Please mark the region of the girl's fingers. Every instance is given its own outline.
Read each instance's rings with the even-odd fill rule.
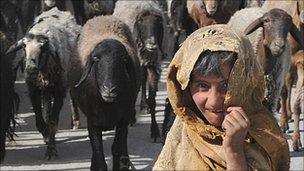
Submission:
[[[244,110],[240,107],[229,107],[227,110],[228,113],[234,112],[232,111],[238,112],[238,113],[248,124],[249,120]]]
[[[231,114],[227,115],[226,115],[224,119],[225,120],[229,121],[232,125],[232,126],[236,128],[240,127],[240,124],[238,120]]]
[[[235,110],[234,109],[231,113],[230,111],[230,115],[233,116],[234,119],[237,120],[238,124],[242,127],[244,128],[247,127],[248,124],[247,121],[239,111]]]
[[[233,128],[233,124],[229,121],[225,119],[224,120],[222,124],[223,131],[224,130],[226,130],[224,131],[229,130]]]

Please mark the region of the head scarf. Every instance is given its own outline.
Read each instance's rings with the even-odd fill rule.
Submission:
[[[243,108],[250,120],[251,124],[248,135],[249,138],[245,145],[245,153],[248,165],[254,169],[281,170],[285,170],[289,169],[289,151],[287,142],[279,128],[274,118],[268,110],[261,103],[264,93],[264,88],[263,73],[254,56],[252,46],[248,39],[238,34],[225,25],[212,25],[200,29],[191,34],[185,41],[175,55],[168,69],[167,89],[169,99],[175,114],[178,116],[168,134],[166,142],[160,155],[154,167],[154,170],[207,170],[226,170],[225,156],[221,144],[216,143],[217,137],[224,136],[224,132],[216,127],[208,124],[199,118],[191,108],[187,105],[191,98],[187,89],[190,79],[190,75],[197,60],[201,53],[207,50],[214,51],[226,51],[235,52],[239,55],[229,75],[228,87],[224,103],[225,107],[234,106],[238,106]]]

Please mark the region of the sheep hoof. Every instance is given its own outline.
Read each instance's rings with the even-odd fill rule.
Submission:
[[[50,144],[47,148],[47,150],[45,154],[45,158],[48,160],[51,160],[53,157],[53,159],[58,157],[58,154],[55,146],[50,146]]]
[[[136,122],[136,118],[131,118],[130,123],[129,121],[130,126],[134,126]]]
[[[119,171],[120,170],[131,170],[131,166],[132,164],[129,158],[130,157],[125,156],[121,156],[120,159]]]
[[[152,144],[153,143],[163,143],[163,139],[159,137],[151,137]]]
[[[299,150],[302,146],[300,139],[300,134],[299,130],[295,130],[295,131],[292,137],[292,141],[293,143],[292,144],[294,152],[295,151],[299,151]]]
[[[143,102],[141,102],[140,105],[140,111],[145,111],[147,114],[147,110],[148,106],[147,103]]]
[[[289,130],[289,126],[288,123],[285,123],[280,126],[283,133],[284,133],[288,132],[286,131]]]
[[[299,139],[294,142],[293,143],[292,147],[293,145],[293,151],[299,152],[300,150],[298,149],[301,149],[302,145],[300,140]]]
[[[45,144],[48,144],[49,140],[49,138],[47,137],[43,137],[43,140]]]
[[[159,129],[157,125],[152,124],[151,127],[151,136],[149,136],[153,139],[153,143],[155,143],[162,142],[160,136]]]
[[[73,124],[73,128],[71,129],[75,130],[79,129],[80,123],[80,121],[74,121]]]

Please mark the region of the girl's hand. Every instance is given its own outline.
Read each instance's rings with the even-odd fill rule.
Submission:
[[[225,150],[226,151],[233,152],[237,152],[241,150],[243,153],[243,149],[244,141],[248,132],[250,125],[249,119],[248,119],[246,114],[242,108],[240,107],[229,107],[227,110],[227,114],[224,119],[222,123],[222,128],[225,130],[226,134],[224,138],[223,139],[223,146]]]

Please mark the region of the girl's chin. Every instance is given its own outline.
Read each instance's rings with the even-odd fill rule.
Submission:
[[[206,114],[210,114],[208,116],[210,117],[205,116],[205,117],[208,121],[208,122],[214,126],[219,127],[221,127],[224,117],[224,114],[210,112],[206,112]]]

